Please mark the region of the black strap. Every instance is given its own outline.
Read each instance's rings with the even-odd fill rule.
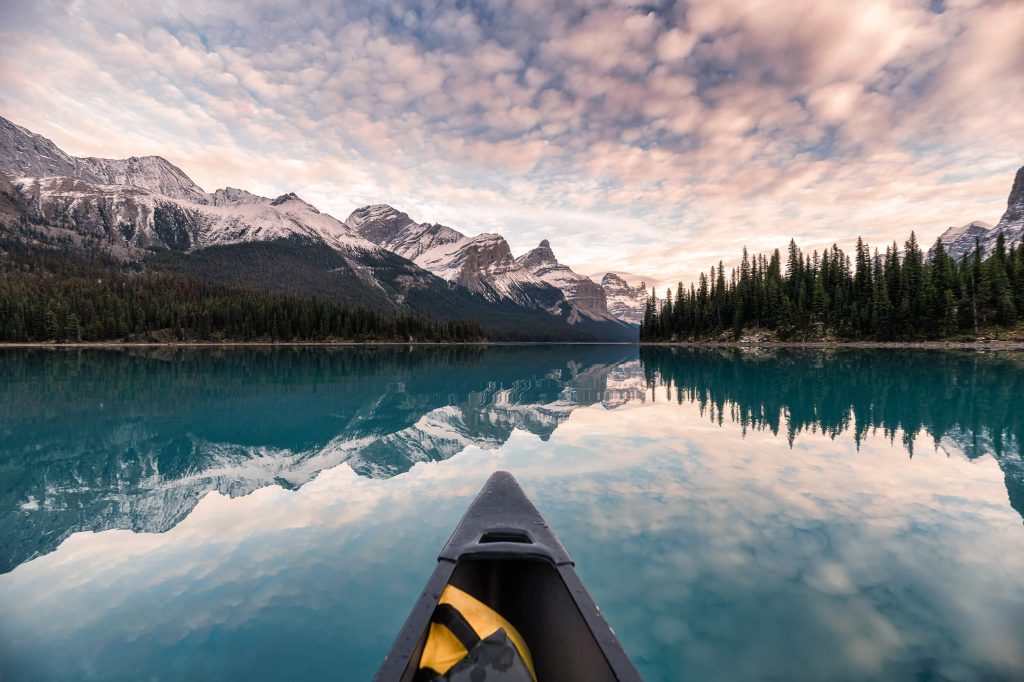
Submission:
[[[441,674],[428,667],[424,668],[419,668],[413,678],[413,682],[438,682],[436,681],[441,678]]]
[[[431,620],[446,627],[467,650],[471,650],[480,642],[480,638],[465,618],[452,605],[441,603],[436,607]]]

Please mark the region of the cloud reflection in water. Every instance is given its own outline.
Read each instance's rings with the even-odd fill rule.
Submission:
[[[0,576],[0,659],[13,678],[136,678],[141,671],[166,679],[318,677],[369,679],[431,569],[437,550],[487,475],[497,467],[514,471],[575,558],[581,575],[647,680],[753,678],[842,679],[932,677],[962,679],[1018,677],[1024,669],[1017,633],[1024,631],[1024,530],[1006,495],[1006,461],[1019,453],[1009,446],[999,458],[979,455],[945,435],[938,450],[925,430],[912,437],[868,429],[857,443],[846,430],[805,428],[791,443],[788,432],[712,417],[700,400],[665,401],[662,385],[644,403],[576,405],[546,434],[511,428],[503,442],[471,442],[448,460],[414,462],[408,470],[383,480],[358,475],[347,462],[321,472],[295,491],[272,485],[239,497],[211,492],[178,524],[160,534],[116,530],[72,535],[56,550]],[[710,362],[719,405],[729,375],[749,371],[740,358]],[[767,387],[752,385],[729,398],[746,410]],[[934,362],[937,380],[950,377],[949,361]],[[1006,366],[997,367],[1004,383],[1014,380]],[[819,412],[829,403],[818,395]],[[495,359],[482,363],[494,373]]]

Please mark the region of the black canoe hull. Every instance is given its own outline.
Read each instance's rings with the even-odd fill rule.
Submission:
[[[465,514],[440,555],[436,567],[375,678],[379,682],[410,682],[415,674],[426,638],[429,621],[445,586],[451,584],[475,596],[500,613],[516,627],[530,647],[539,682],[578,682],[632,681],[641,679],[576,573],[569,555],[510,473],[495,472]]]

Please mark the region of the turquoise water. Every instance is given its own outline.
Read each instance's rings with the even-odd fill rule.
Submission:
[[[556,347],[98,351],[3,351],[0,357],[0,680],[370,679],[432,569],[438,551],[476,491],[494,469],[512,470],[574,557],[580,575],[646,680],[829,679],[1024,679],[1024,355],[896,351],[772,352],[639,350],[629,346]]]

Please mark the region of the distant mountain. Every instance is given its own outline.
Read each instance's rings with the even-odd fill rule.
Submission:
[[[640,324],[642,320],[649,294],[644,282],[638,287],[633,287],[624,279],[616,273],[608,272],[602,279],[601,285],[606,294],[609,312],[618,318],[634,324]]]
[[[578,308],[590,315],[599,318],[615,317],[609,313],[605,289],[586,276],[577,273],[567,266],[559,262],[550,246],[549,241],[545,239],[534,249],[516,259],[517,263],[539,279],[561,290],[565,297]]]
[[[100,249],[126,265],[165,268],[219,282],[315,295],[383,311],[404,310],[440,320],[475,318],[492,338],[515,340],[634,340],[635,330],[610,316],[588,317],[566,300],[560,290],[534,276],[516,263],[506,241],[498,235],[465,236],[439,225],[416,226],[406,215],[393,209],[369,211],[360,224],[358,210],[346,223],[320,211],[291,192],[272,199],[227,187],[208,194],[178,168],[160,156],[134,157],[125,160],[71,157],[47,139],[0,117],[0,229],[51,249]],[[395,240],[403,236],[421,246],[423,254]]]
[[[441,224],[417,223],[405,213],[387,205],[374,205],[357,209],[346,219],[346,224],[364,238],[409,260],[448,281],[456,283],[478,293],[491,300],[508,300],[534,307],[550,307],[558,304],[562,297],[556,288],[535,277],[513,258],[509,245],[501,235],[486,233],[470,237]]]
[[[536,249],[515,259],[506,240],[498,234],[486,233],[470,237],[442,224],[415,221],[407,214],[387,205],[373,205],[357,209],[346,219],[346,224],[364,238],[410,260],[440,277],[477,293],[492,301],[511,301],[524,306],[544,309],[563,317],[572,326],[598,324],[630,335],[628,324],[608,312],[603,289],[591,280],[558,263],[546,240]]]
[[[619,326],[637,324],[639,319],[627,312],[624,318],[609,310],[604,286],[558,262],[547,239],[531,251],[515,259],[506,240],[498,234],[486,233],[470,237],[442,224],[415,221],[408,214],[388,205],[372,205],[355,210],[346,221],[347,225],[370,241],[410,260],[447,281],[454,282],[495,301],[508,300],[527,306],[543,308],[556,312],[562,299],[570,304],[562,313],[571,324],[598,323]]]
[[[1017,171],[1008,199],[1007,209],[998,223],[993,227],[979,220],[960,227],[950,227],[939,236],[944,246],[953,258],[961,258],[974,250],[976,243],[980,243],[983,256],[989,256],[995,247],[998,236],[1002,232],[1007,246],[1019,244],[1024,236],[1024,166]]]
[[[19,177],[13,180],[14,186],[28,199],[34,220],[42,224],[96,237],[106,238],[114,253],[123,253],[127,258],[144,256],[146,250],[163,248],[184,252],[219,245],[297,237],[325,244],[339,251],[355,255],[381,251],[342,223],[291,194],[272,199],[246,194],[245,201],[214,203],[213,197],[207,197],[202,204],[175,198],[135,185],[101,184],[78,178],[57,176],[37,178]],[[219,190],[216,196],[224,196],[224,190]]]

